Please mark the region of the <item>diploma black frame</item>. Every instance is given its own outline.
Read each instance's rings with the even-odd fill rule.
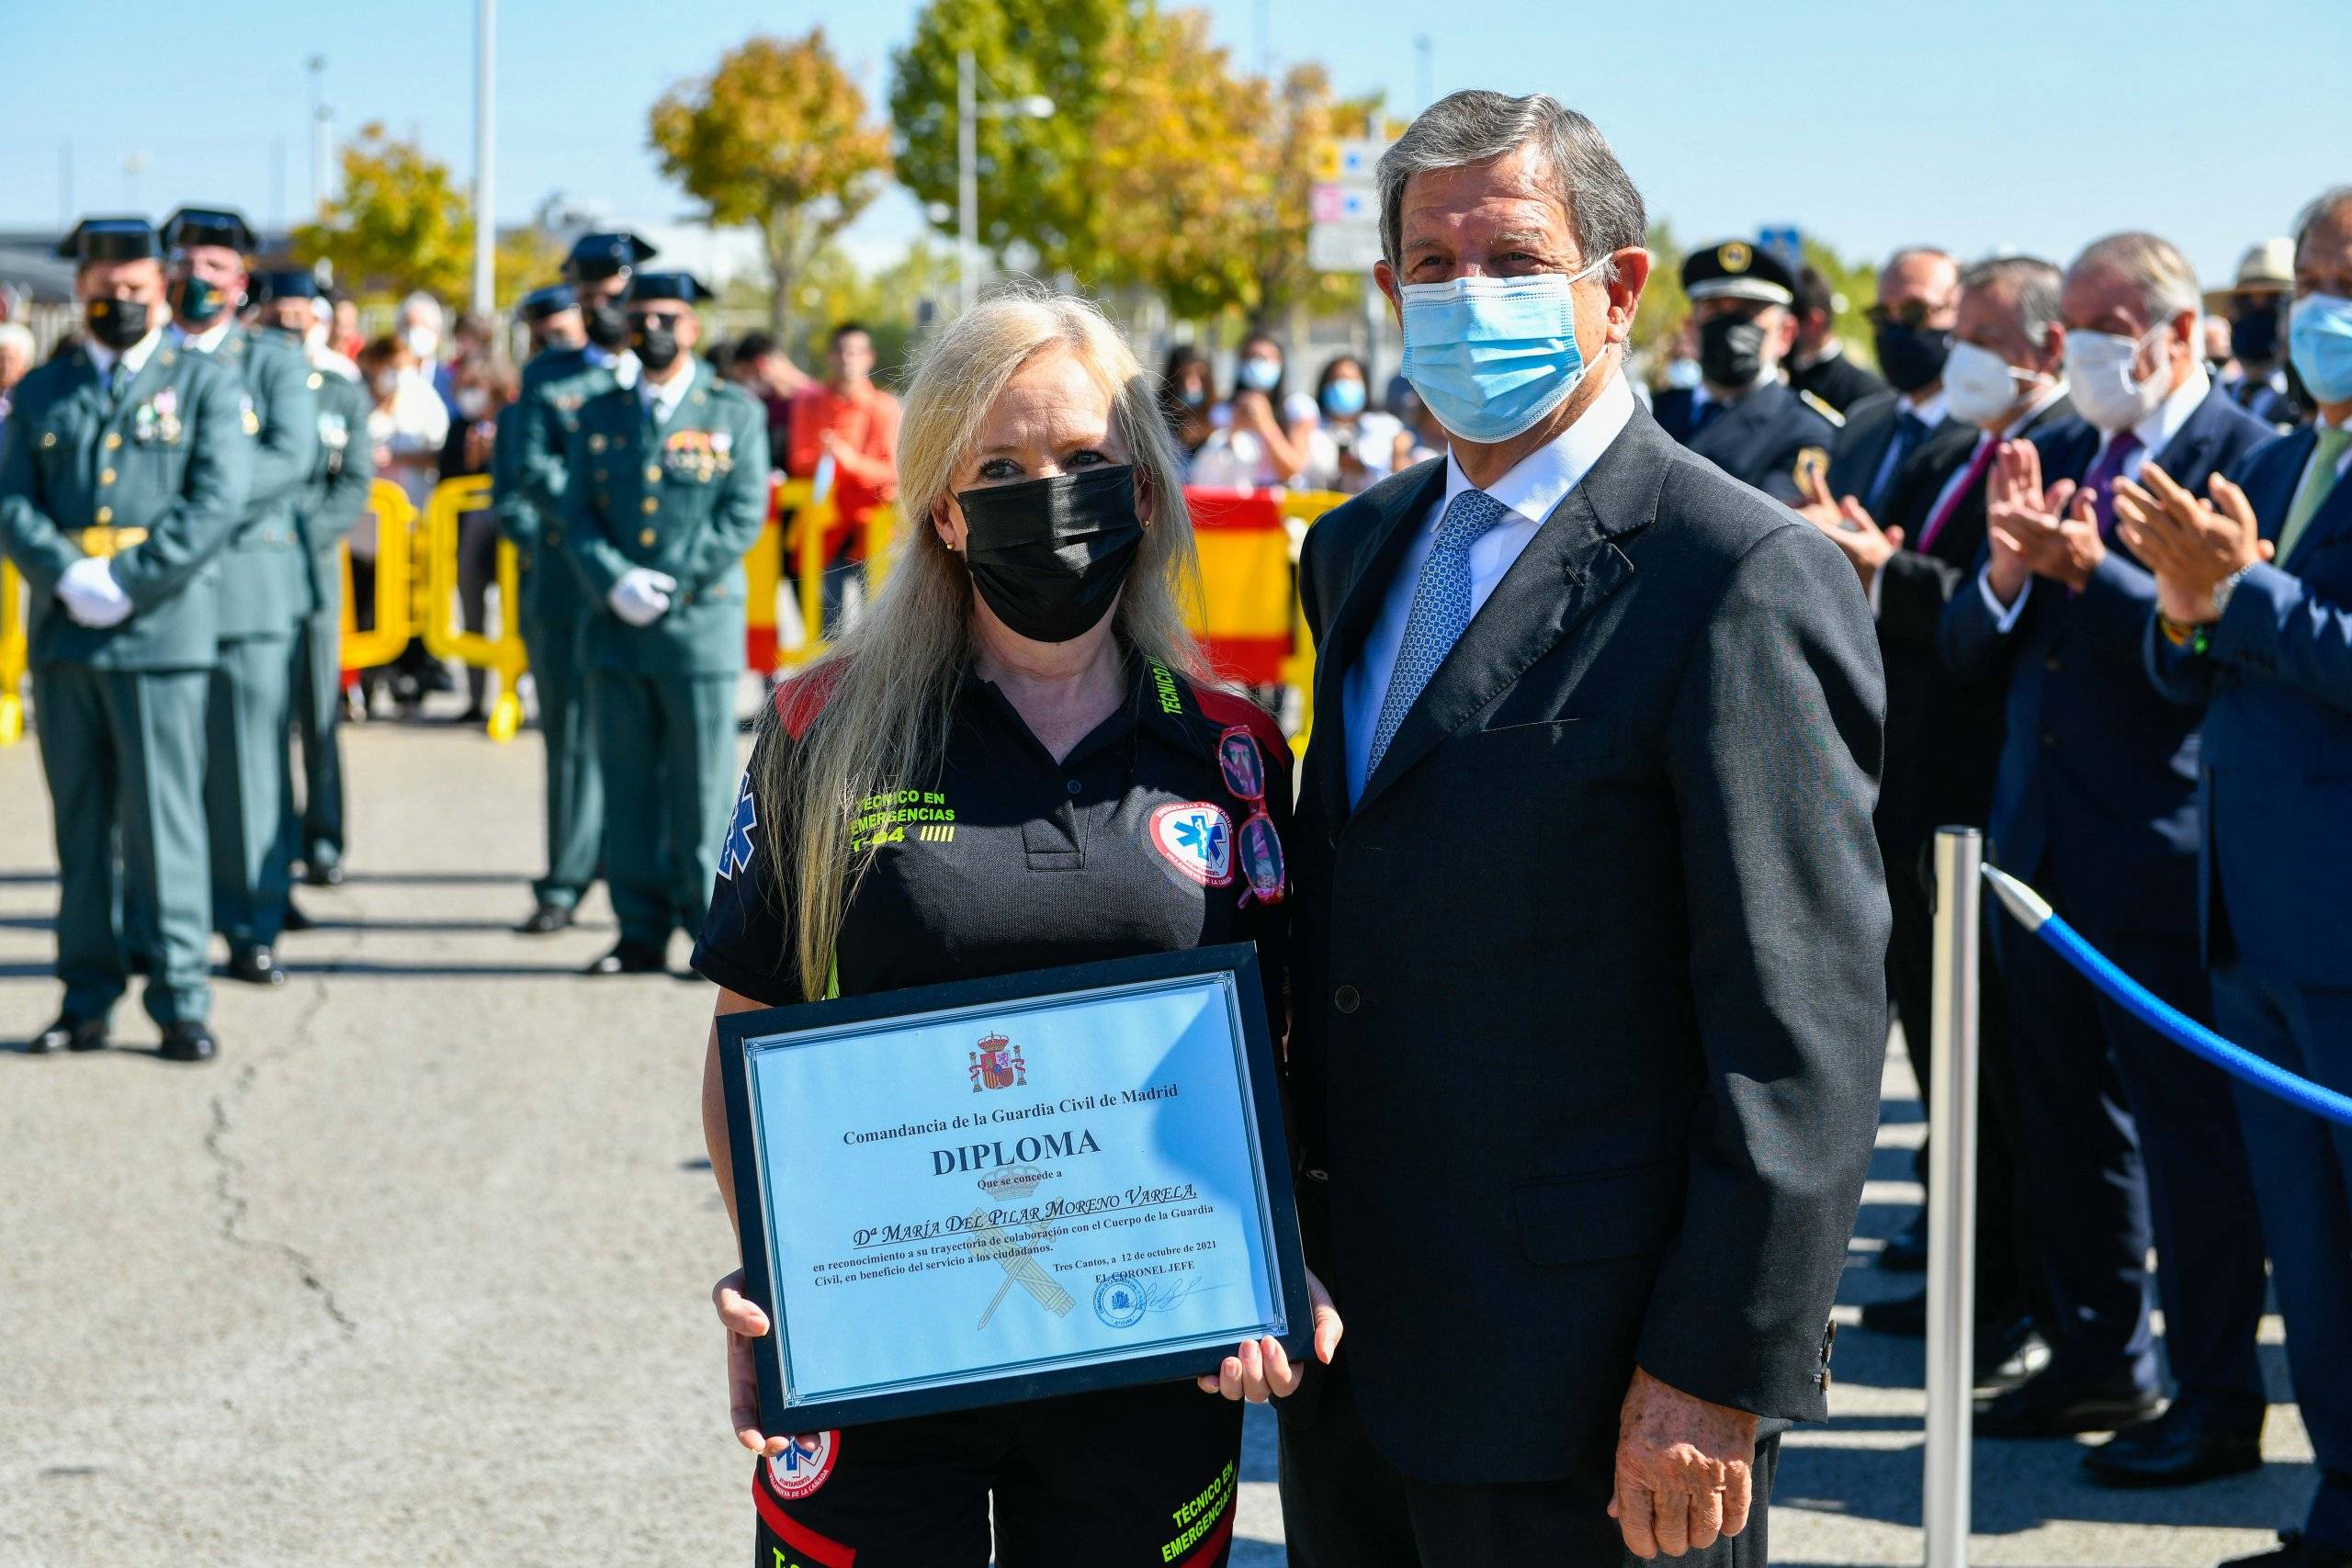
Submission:
[[[763,1201],[763,1155],[748,1076],[747,1049],[751,1042],[956,1009],[1033,1003],[1157,982],[1231,975],[1257,1136],[1261,1197],[1272,1234],[1267,1273],[1278,1295],[1284,1332],[1277,1337],[1295,1364],[1311,1354],[1312,1327],[1283,1108],[1256,949],[1246,942],[720,1015],[716,1023],[747,1296],[767,1313],[772,1331],[752,1345],[763,1429],[770,1435],[800,1435],[895,1419],[1215,1373],[1232,1346],[1165,1351],[1144,1348],[1136,1356],[1041,1371],[1026,1371],[786,1406],[783,1367],[790,1330],[771,1275],[769,1222]]]

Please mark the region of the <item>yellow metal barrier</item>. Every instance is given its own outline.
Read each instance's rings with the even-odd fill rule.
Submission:
[[[379,479],[371,486],[369,509],[376,522],[377,553],[375,559],[374,626],[363,632],[357,626],[356,593],[348,545],[342,553],[345,586],[340,662],[345,669],[366,669],[393,662],[406,647],[412,636],[411,537],[417,513],[402,488],[395,482]]]
[[[0,745],[12,745],[21,739],[24,730],[23,689],[28,671],[28,651],[25,607],[26,585],[12,563],[0,559]]]
[[[492,483],[487,474],[443,481],[428,497],[424,521],[425,561],[422,635],[428,653],[497,673],[501,687],[487,723],[489,737],[503,743],[511,740],[521,726],[522,711],[516,682],[528,666],[519,626],[519,561],[512,544],[501,538],[496,547],[496,569],[500,597],[500,629],[497,636],[465,631],[458,618],[459,545],[463,516],[490,507]]]

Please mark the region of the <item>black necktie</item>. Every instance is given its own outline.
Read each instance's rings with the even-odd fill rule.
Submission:
[[[1711,400],[1699,402],[1690,424],[1690,436],[1694,438],[1706,427],[1708,423],[1724,411],[1725,405]]]
[[[1871,494],[1865,501],[1865,508],[1875,515],[1879,513],[1905,461],[1928,433],[1927,423],[1914,412],[1905,410],[1901,415]]]

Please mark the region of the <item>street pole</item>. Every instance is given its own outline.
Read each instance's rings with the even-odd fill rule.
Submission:
[[[977,73],[973,52],[965,50],[958,54],[958,251],[960,310],[968,313],[978,302],[977,132],[978,108]]]
[[[475,226],[472,276],[472,310],[487,317],[495,305],[494,261],[496,242],[494,212],[494,90],[495,0],[477,0],[474,212]]]
[[[328,136],[328,115],[322,96],[322,76],[326,62],[324,56],[313,55],[306,62],[310,81],[310,116],[311,124],[311,217],[316,221],[325,201],[327,169],[331,153]]]
[[[1928,1244],[1924,1503],[1923,1517],[1926,1568],[1966,1568],[1971,1528],[1972,1487],[1974,1187],[1977,1164],[1982,834],[1974,828],[1946,828],[1936,833],[1931,1010],[1932,1082],[1929,1094]]]

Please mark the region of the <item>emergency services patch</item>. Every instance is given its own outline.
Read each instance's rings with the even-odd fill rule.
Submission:
[[[1232,832],[1229,816],[1220,807],[1207,801],[1163,805],[1150,815],[1148,832],[1153,847],[1187,878],[1205,886],[1224,886],[1232,881]]]
[[[836,1464],[841,1450],[841,1433],[836,1430],[793,1438],[782,1453],[769,1457],[766,1461],[770,1486],[785,1500],[797,1500],[817,1492],[825,1483]]]
[[[757,825],[757,805],[749,772],[743,777],[732,818],[722,843],[718,870],[722,879],[729,879],[750,867],[753,853],[752,834]]]

